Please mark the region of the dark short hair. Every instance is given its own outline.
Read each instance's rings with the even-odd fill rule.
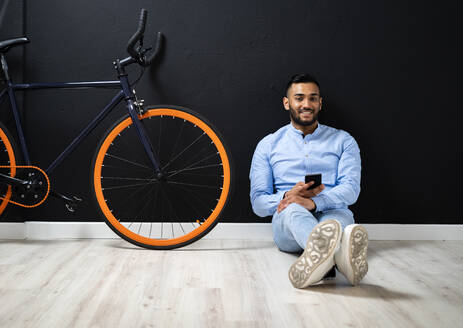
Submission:
[[[305,73],[303,74],[297,74],[292,76],[286,85],[285,94],[287,94],[288,89],[293,85],[291,84],[300,83],[315,83],[320,90],[320,86],[316,78],[309,74]]]

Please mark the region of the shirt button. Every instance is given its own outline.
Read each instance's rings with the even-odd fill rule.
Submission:
[[[308,155],[305,155],[305,157],[308,157]]]

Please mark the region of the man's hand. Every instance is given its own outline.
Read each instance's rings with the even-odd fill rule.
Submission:
[[[288,205],[292,203],[296,203],[304,207],[310,211],[316,208],[315,204],[311,198],[317,195],[325,189],[323,184],[311,190],[307,190],[314,182],[312,181],[308,183],[298,182],[290,191],[286,192],[284,199],[280,202],[277,208],[278,213],[285,209]]]
[[[279,213],[292,203],[295,203],[300,205],[310,211],[311,210],[315,209],[315,203],[310,198],[306,198],[296,195],[289,195],[291,196],[287,197],[280,202],[277,209],[278,213]]]
[[[311,198],[317,195],[322,191],[324,190],[324,185],[322,184],[314,189],[308,190],[307,189],[314,184],[314,181],[312,181],[308,183],[298,182],[292,189],[285,193],[285,199],[289,197],[289,196],[296,195],[306,198]]]

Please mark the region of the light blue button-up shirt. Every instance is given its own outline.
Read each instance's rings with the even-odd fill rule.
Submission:
[[[357,143],[353,137],[345,131],[319,124],[313,133],[305,136],[290,123],[273,133],[268,135],[259,142],[254,153],[251,165],[250,176],[251,187],[250,196],[253,210],[259,216],[263,217],[273,215],[285,192],[291,189],[297,182],[304,181],[306,174],[312,174],[321,173],[325,189],[318,195],[312,198],[316,205],[316,211],[323,211],[331,209],[346,208],[357,200],[360,190],[361,166],[360,151]]]

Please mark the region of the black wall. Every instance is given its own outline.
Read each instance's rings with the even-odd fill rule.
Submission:
[[[23,56],[21,48],[10,51],[8,59],[16,81],[24,79],[29,82],[114,79],[112,60],[125,56],[125,43],[136,28],[140,7],[149,10],[148,32],[162,31],[166,35],[165,49],[160,59],[145,75],[136,90],[148,104],[164,103],[189,107],[206,116],[221,130],[232,150],[236,170],[234,195],[224,216],[227,222],[263,222],[252,213],[249,201],[249,167],[254,148],[261,138],[288,123],[289,119],[281,104],[284,85],[291,74],[309,71],[319,78],[324,96],[324,111],[321,117],[322,123],[347,130],[358,140],[362,154],[362,191],[358,202],[352,207],[360,223],[463,223],[459,201],[461,151],[460,140],[461,105],[457,99],[459,84],[457,79],[459,34],[457,11],[453,1],[373,1],[227,1],[88,1],[44,1],[11,1],[0,31],[1,38],[15,37],[25,33],[31,40]],[[112,96],[112,91],[33,91],[24,96],[24,122],[32,158],[36,164],[46,168],[51,161]],[[59,192],[82,196],[86,202],[73,214],[67,213],[61,202],[49,198],[46,205],[30,211],[8,211],[11,221],[16,217],[29,220],[96,220],[99,215],[89,191],[89,164],[100,136],[110,123],[110,118],[53,174],[52,183]],[[112,117],[122,116],[123,109],[119,107]]]

